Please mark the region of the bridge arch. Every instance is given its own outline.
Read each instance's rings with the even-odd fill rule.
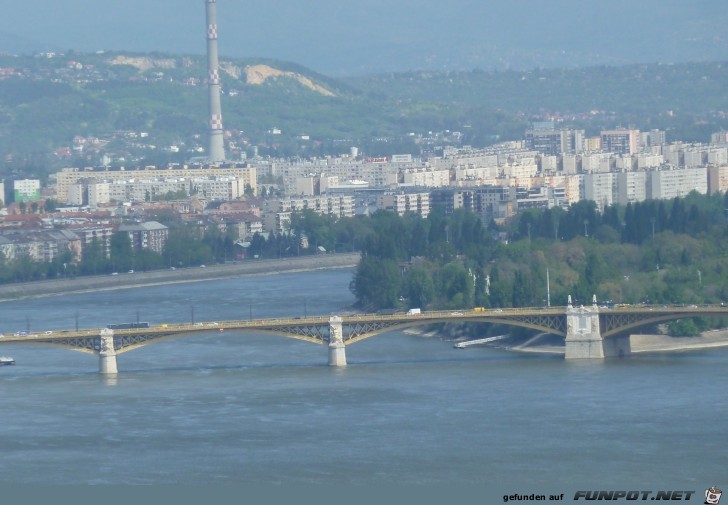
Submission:
[[[107,357],[109,364],[115,356],[149,344],[189,336],[217,332],[250,333],[272,335],[328,346],[330,354],[329,363],[339,367],[345,364],[344,346],[391,331],[426,325],[457,322],[500,324],[526,328],[566,337],[566,357],[604,357],[616,349],[621,350],[624,333],[639,327],[688,317],[715,316],[728,317],[728,307],[722,306],[666,306],[656,307],[630,306],[610,308],[597,307],[596,303],[588,307],[553,307],[490,309],[479,308],[449,311],[430,311],[413,313],[377,314],[352,314],[340,316],[319,316],[212,322],[189,324],[165,324],[144,328],[111,330],[99,329],[75,331],[63,330],[56,333],[48,331],[43,334],[0,336],[0,344],[35,345],[58,347]]]
[[[385,333],[420,326],[454,322],[452,318],[432,319],[423,319],[413,318],[406,321],[389,324],[358,325],[345,322],[345,326],[351,327],[348,333],[349,336],[343,339],[346,344],[352,344]],[[521,327],[559,335],[565,337],[565,328],[561,329],[562,324],[547,324],[542,321],[535,321],[528,319],[515,319],[488,315],[488,316],[475,317],[469,318],[465,321],[457,321],[464,322],[482,324],[501,324],[511,326]]]

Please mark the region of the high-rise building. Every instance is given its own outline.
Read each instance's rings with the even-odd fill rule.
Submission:
[[[601,132],[601,147],[604,151],[617,154],[637,154],[639,145],[639,130],[610,130]]]
[[[553,123],[535,123],[532,129],[527,130],[525,134],[527,148],[534,150],[546,155],[573,154],[584,152],[584,130],[573,130],[565,129],[557,130],[553,127]]]

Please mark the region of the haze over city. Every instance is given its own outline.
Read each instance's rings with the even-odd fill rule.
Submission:
[[[722,0],[646,0],[638,2],[615,0],[607,2],[515,0],[482,2],[469,0],[453,0],[447,3],[406,0],[391,2],[382,0],[297,2],[293,0],[275,0],[262,3],[221,0],[218,5],[222,57],[265,57],[295,62],[332,76],[390,71],[427,69],[452,70],[611,65],[641,62],[674,62],[723,59],[728,50],[724,28],[728,20],[728,10]],[[195,54],[204,54],[203,4],[197,0],[124,1],[33,0],[5,5],[0,23],[0,52],[121,50],[143,52],[156,51]]]

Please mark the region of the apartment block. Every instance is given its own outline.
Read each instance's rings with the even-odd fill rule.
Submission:
[[[266,207],[263,214],[263,224],[266,231],[270,232],[283,233],[289,231],[292,214],[306,210],[311,210],[319,214],[332,216],[335,218],[350,217],[354,215],[353,197],[347,195],[335,196],[327,196],[304,197],[270,200],[266,202]]]
[[[387,193],[377,196],[377,209],[392,211],[402,215],[409,211],[417,214],[424,218],[428,217],[430,210],[430,193],[401,193]]]
[[[617,154],[627,154],[631,155],[637,153],[639,149],[639,144],[640,134],[639,130],[609,130],[600,132],[601,148],[604,151]]]
[[[137,251],[142,250],[150,250],[161,255],[169,233],[169,228],[155,221],[147,221],[149,222],[130,224],[124,224],[119,227],[118,231],[123,232],[128,234],[133,249]]]

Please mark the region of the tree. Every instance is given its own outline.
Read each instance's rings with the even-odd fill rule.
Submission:
[[[128,233],[124,232],[117,232],[112,235],[110,242],[110,258],[113,271],[125,271],[131,269],[134,264],[134,253]]]
[[[399,298],[400,286],[400,276],[399,267],[396,261],[389,259],[380,259],[370,256],[365,256],[361,260],[357,268],[353,279],[350,285],[350,289],[357,299],[357,304],[361,306],[372,306],[380,308],[391,308],[396,307]]]
[[[668,326],[670,333],[675,336],[695,336],[699,331],[697,326],[691,317],[684,319],[680,319],[676,321],[669,324]]]
[[[512,299],[512,307],[524,307],[532,305],[531,300],[534,290],[531,282],[529,276],[517,270],[515,273],[513,286]]]
[[[426,307],[434,299],[435,291],[434,284],[428,271],[423,268],[417,267],[412,267],[405,274],[402,285],[402,295],[407,298],[409,307]]]
[[[436,273],[436,283],[440,296],[444,298],[443,303],[446,307],[459,309],[473,306],[474,282],[468,271],[460,262],[451,262]]]
[[[83,257],[79,266],[82,274],[91,275],[96,275],[110,272],[110,263],[106,256],[102,243],[100,243],[98,239],[94,238],[86,247],[83,253]]]

